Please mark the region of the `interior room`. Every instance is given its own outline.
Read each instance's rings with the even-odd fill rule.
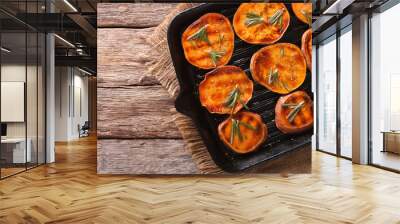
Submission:
[[[323,0],[283,2],[244,3],[240,2],[165,2],[97,0],[1,0],[0,5],[0,116],[1,133],[0,156],[0,223],[318,223],[400,223],[400,114],[400,71],[398,59],[400,32],[396,27],[400,19],[400,3],[396,0]],[[202,102],[202,86],[209,77],[228,67],[224,75],[231,75],[220,88],[232,85],[233,91],[217,90],[207,97],[215,99],[226,93],[220,111]],[[280,33],[276,39],[267,43],[252,43],[269,26],[279,27],[267,31]],[[202,16],[220,16],[217,26],[208,24],[200,26]],[[256,80],[254,73],[259,54],[262,68],[264,81]],[[255,147],[241,151],[235,150],[251,139],[260,140]],[[201,59],[189,60],[191,50],[207,49]],[[282,61],[290,65],[291,82],[279,83],[286,74]],[[260,53],[272,46],[283,46],[272,55],[266,56]],[[234,83],[237,72],[246,83],[246,89]],[[293,90],[284,85],[296,82],[302,73],[305,78]],[[310,121],[307,127],[290,130],[291,125]],[[241,30],[252,31],[255,35],[241,35]],[[295,98],[287,98],[297,91],[303,94]],[[284,92],[279,93],[272,87],[276,84]],[[277,121],[288,120],[284,128]],[[240,14],[246,19],[240,27]],[[225,165],[226,161],[239,166]],[[305,8],[296,9],[295,3]],[[246,102],[241,97],[250,95]]]

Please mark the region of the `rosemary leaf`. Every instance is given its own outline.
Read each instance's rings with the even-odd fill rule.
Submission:
[[[290,92],[290,90],[286,82],[281,82],[283,81],[279,80],[280,85],[288,92]]]
[[[244,126],[245,127],[254,131],[255,131],[258,129],[249,124],[241,121],[239,121],[239,124]]]
[[[250,108],[243,102],[241,102],[241,103],[245,109],[250,110]]]
[[[305,16],[309,25],[313,24],[312,23],[312,14],[303,10],[299,11]]]
[[[211,59],[214,66],[216,66],[217,63],[220,58],[224,56],[225,52],[226,51],[221,50],[223,51],[219,51],[211,50],[209,53],[209,55]]]
[[[280,16],[278,20],[277,24],[279,28],[279,31],[282,31],[283,27],[283,16]]]
[[[253,12],[248,12],[246,15],[245,25],[248,27],[251,26],[259,24],[264,23],[264,20],[262,16]]]
[[[240,97],[240,91],[238,87],[238,85],[237,84],[233,90],[232,90],[228,96],[226,101],[225,102],[225,106],[229,108],[233,108],[235,107],[237,102]]]
[[[288,115],[287,118],[290,123],[292,123],[297,115],[303,107],[304,107],[305,103],[306,102],[302,101],[293,108]]]
[[[187,40],[194,40],[203,41],[209,44],[210,44],[210,42],[208,38],[207,31],[207,26],[209,25],[205,25],[203,26],[196,32],[188,37]]]
[[[298,104],[290,103],[285,103],[281,105],[284,107],[291,108],[292,109],[296,107],[297,105]]]
[[[272,68],[270,68],[268,80],[268,84],[272,84],[276,82],[277,80],[278,82],[279,77],[279,73],[277,68],[276,67],[273,71]]]
[[[278,10],[269,18],[268,23],[271,25],[276,25],[278,24],[279,26],[279,21],[281,25],[280,26],[282,25],[282,19],[284,11],[284,9],[283,8]]]
[[[240,130],[240,125],[242,125],[247,128],[252,130],[255,131],[258,129],[246,123],[232,118],[231,121],[232,123],[230,137],[230,144],[233,144],[235,136],[237,136],[238,137],[240,142],[242,142],[245,137],[246,136],[243,136]]]
[[[234,138],[236,132],[236,128],[235,123],[236,125],[235,119],[231,119],[232,124],[231,127],[230,140],[230,144],[233,144]]]
[[[219,32],[218,40],[220,48],[221,50],[222,48],[224,39],[224,35],[220,33]]]
[[[240,121],[236,120],[236,133],[239,138],[239,141],[242,142],[243,141],[243,137],[241,132],[240,131]]]

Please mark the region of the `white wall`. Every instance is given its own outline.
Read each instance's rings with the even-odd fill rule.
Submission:
[[[78,125],[83,125],[85,121],[88,121],[88,77],[75,68],[67,67],[56,67],[55,100],[55,141],[67,141],[79,138]]]

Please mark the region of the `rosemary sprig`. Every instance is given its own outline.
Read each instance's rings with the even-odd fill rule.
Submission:
[[[242,104],[245,109],[250,110],[250,109],[244,102],[240,100],[241,93],[239,87],[238,89],[238,85],[235,86],[235,87],[229,94],[226,101],[225,102],[225,106],[229,108],[232,108],[232,112],[233,110],[237,104],[238,100]]]
[[[270,68],[268,78],[268,84],[278,84],[287,91],[290,92],[289,88],[286,83],[281,81],[279,78],[279,72],[277,68],[274,69]]]
[[[305,16],[309,25],[313,24],[312,23],[312,14],[303,10],[299,11]]]
[[[268,84],[272,84],[277,82],[279,79],[279,72],[277,68],[276,67],[273,71],[272,68],[270,68],[269,73],[268,80]]]
[[[284,10],[283,8],[278,10],[269,18],[268,23],[271,25],[278,25],[279,28],[282,29],[283,23],[283,16]]]
[[[231,127],[230,140],[230,144],[233,144],[234,138],[236,133],[237,125],[236,121],[235,119],[231,119],[232,124]]]
[[[290,123],[292,123],[297,115],[304,106],[305,104],[305,102],[303,101],[297,104],[293,108],[288,115],[287,118]]]
[[[298,104],[290,103],[285,103],[281,105],[284,107],[286,107],[291,109],[295,108]]]
[[[224,50],[219,51],[211,50],[209,53],[209,55],[211,59],[214,66],[216,66],[219,59],[224,56],[225,52]]]
[[[198,31],[188,37],[187,40],[197,40],[206,42],[206,43],[210,44],[210,42],[208,38],[207,31],[208,24],[207,24],[203,26],[198,30]]]
[[[240,97],[240,91],[238,87],[238,85],[237,84],[233,90],[232,90],[228,96],[227,100],[225,102],[225,106],[229,108],[234,108],[237,102]]]
[[[243,136],[241,132],[240,131],[240,125],[242,125],[247,128],[251,130],[256,131],[257,129],[249,124],[232,118],[231,121],[232,122],[230,138],[230,144],[234,144],[233,143],[235,136],[238,136],[240,142],[244,141],[243,140]]]
[[[239,124],[242,125],[247,128],[251,130],[255,131],[258,129],[249,124],[241,121],[239,121]]]
[[[263,23],[265,22],[263,17],[260,15],[253,12],[248,12],[246,15],[245,25],[248,27],[251,26]]]

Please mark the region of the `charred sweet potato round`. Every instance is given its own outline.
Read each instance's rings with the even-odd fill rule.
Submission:
[[[259,50],[251,57],[250,68],[253,79],[268,89],[276,93],[283,94],[289,93],[301,86],[305,79],[306,75],[306,63],[302,52],[296,45],[288,43],[280,43],[268,46],[267,46]]]
[[[312,128],[313,124],[313,103],[311,99],[306,92],[302,91],[297,91],[288,95],[280,97],[276,105],[275,110],[275,119],[276,127],[284,133],[291,134],[300,133]]]
[[[290,23],[290,15],[286,7],[283,3],[242,3],[237,10],[234,16],[233,21],[234,29],[239,38],[250,44],[271,44],[277,42],[283,35],[286,31]]]
[[[244,71],[240,67],[234,66],[221,66],[207,73],[204,79],[199,86],[200,103],[211,113],[224,114],[232,114],[236,113],[248,103],[252,96],[253,90],[253,82],[249,79]]]
[[[308,24],[311,25],[312,23],[312,3],[292,3],[292,9],[296,17],[303,22]]]
[[[250,112],[246,111],[242,111],[228,118],[219,125],[218,130],[219,136],[222,141],[230,148],[237,153],[243,154],[252,152],[256,150],[267,138],[268,134],[267,127],[264,123],[261,117],[257,114]]]
[[[187,28],[182,35],[181,41],[185,57],[190,64],[202,69],[210,69],[227,64],[231,58],[234,48],[234,33],[230,21],[224,15],[216,13],[207,13],[190,25]]]
[[[302,51],[305,57],[307,66],[310,71],[312,70],[312,30],[310,27],[302,36]]]

